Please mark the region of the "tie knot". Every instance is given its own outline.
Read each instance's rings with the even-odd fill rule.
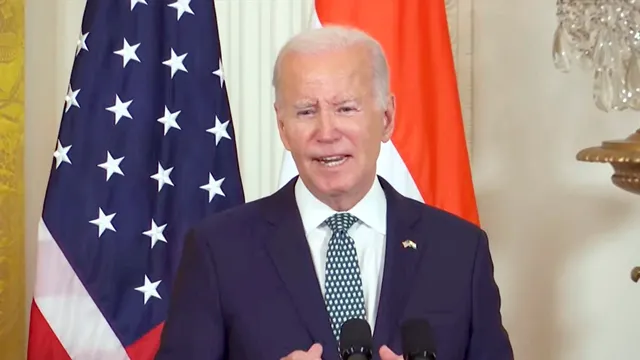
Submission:
[[[348,213],[337,213],[326,219],[325,222],[330,229],[334,232],[342,230],[348,230],[354,223],[358,221],[358,218]]]

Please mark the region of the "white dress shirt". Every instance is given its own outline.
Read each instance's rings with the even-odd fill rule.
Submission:
[[[352,208],[348,212],[359,219],[347,233],[354,239],[362,280],[367,321],[374,330],[382,279],[385,249],[386,227],[386,198],[383,190],[377,178],[372,187],[362,200]],[[295,196],[314,264],[315,269],[324,297],[325,289],[325,269],[328,244],[332,231],[322,222],[337,212],[317,199],[308,189],[299,177],[295,186]]]

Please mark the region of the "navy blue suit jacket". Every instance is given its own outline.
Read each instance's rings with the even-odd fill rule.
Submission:
[[[338,360],[337,343],[333,334],[294,197],[294,180],[272,195],[215,215],[192,229],[187,237],[174,286],[168,317],[163,330],[157,360],[231,360],[280,359],[295,350],[306,350],[316,341],[324,346],[323,360]],[[387,200],[387,240],[382,289],[374,334],[375,360],[381,345],[385,344],[401,355],[400,325],[406,318],[423,317],[431,323],[436,337],[438,360],[512,360],[513,354],[509,339],[501,321],[499,291],[493,276],[493,266],[485,232],[474,225],[457,217],[405,197],[395,191],[389,183],[380,178]],[[403,248],[402,243],[406,239],[414,240],[418,249]]]

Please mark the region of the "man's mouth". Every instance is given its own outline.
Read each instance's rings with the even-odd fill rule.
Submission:
[[[314,160],[319,162],[325,166],[329,167],[333,167],[338,166],[342,164],[347,161],[350,156],[348,155],[337,155],[335,156],[331,156],[315,158]]]

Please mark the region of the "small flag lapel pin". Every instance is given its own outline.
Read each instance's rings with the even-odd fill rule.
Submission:
[[[417,246],[414,241],[408,239],[404,241],[403,240],[402,244],[404,248],[409,248],[417,249]]]

